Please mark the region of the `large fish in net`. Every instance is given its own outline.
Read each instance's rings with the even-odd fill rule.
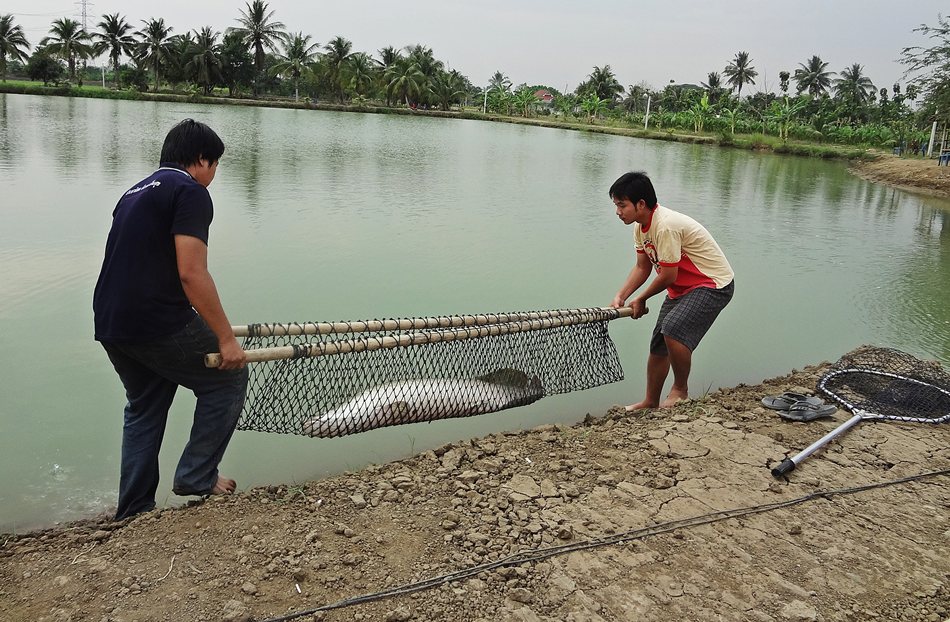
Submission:
[[[607,327],[609,320],[631,315],[629,309],[591,308],[544,311],[317,323],[258,324],[235,328],[251,364],[248,392],[238,429],[324,437],[335,437],[388,426],[483,414],[529,404],[543,397],[590,388],[624,379],[623,371]],[[216,365],[216,355],[208,355],[208,365]]]

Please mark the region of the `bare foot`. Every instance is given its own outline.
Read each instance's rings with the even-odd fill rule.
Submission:
[[[644,409],[650,409],[655,408],[659,405],[656,403],[647,401],[646,399],[642,401],[625,407],[626,412],[631,412]]]
[[[231,479],[218,476],[217,480],[211,492],[212,495],[232,494],[236,489],[236,482]]]
[[[671,389],[670,393],[660,405],[661,408],[669,408],[682,401],[688,399],[688,392],[675,389]]]

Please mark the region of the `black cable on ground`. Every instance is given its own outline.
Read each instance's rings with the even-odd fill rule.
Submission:
[[[871,490],[950,474],[950,468],[867,485],[816,492],[790,500],[714,512],[707,514],[673,521],[609,536],[562,545],[522,551],[496,561],[482,564],[439,576],[373,593],[361,595],[318,607],[281,616],[265,619],[260,622],[284,622],[316,613],[384,599],[428,589],[467,578],[493,569],[546,559],[558,555],[641,539],[686,528],[704,525],[729,519],[772,511],[797,505],[816,499],[854,494]]]

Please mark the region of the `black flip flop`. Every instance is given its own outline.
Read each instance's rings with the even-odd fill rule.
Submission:
[[[792,406],[797,403],[803,402],[813,404],[817,406],[823,404],[823,400],[814,396],[807,396],[803,394],[792,392],[786,392],[780,395],[762,398],[761,403],[769,409],[781,411],[787,410]]]
[[[787,410],[779,410],[778,415],[783,418],[794,421],[806,422],[822,418],[830,417],[837,411],[837,407],[832,404],[816,403],[804,401],[798,401],[790,406]]]

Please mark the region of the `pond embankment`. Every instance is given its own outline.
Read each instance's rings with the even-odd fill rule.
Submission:
[[[154,511],[118,525],[105,519],[68,524],[33,534],[0,537],[0,618],[7,620],[90,620],[113,622],[164,620],[354,620],[590,622],[629,620],[822,621],[890,620],[939,622],[950,616],[950,477],[950,429],[946,426],[862,423],[780,482],[770,475],[768,466],[802,449],[849,417],[847,412],[809,423],[789,422],[761,406],[760,398],[786,391],[811,391],[825,366],[817,365],[754,385],[724,389],[666,410],[629,414],[618,407],[573,426],[552,425],[458,442],[403,460],[313,482],[262,487],[177,508]],[[882,486],[859,491],[844,490],[874,483]]]

